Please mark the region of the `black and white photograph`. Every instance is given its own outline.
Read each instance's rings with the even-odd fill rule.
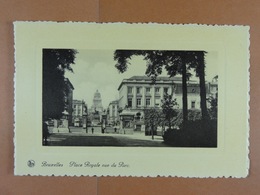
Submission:
[[[249,133],[248,117],[249,85],[249,27],[152,24],[127,24],[63,23],[41,22],[16,22],[15,27],[16,70],[15,79],[15,174],[70,176],[126,176],[155,177],[159,176],[198,177],[245,177],[248,173],[249,161],[248,157]]]
[[[58,146],[143,147],[185,147],[218,148],[218,52],[214,51],[192,50],[144,50],[116,49],[105,50],[85,49],[43,48],[42,53],[42,90],[42,145],[47,147]]]

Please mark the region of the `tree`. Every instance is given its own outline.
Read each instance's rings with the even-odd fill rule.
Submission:
[[[212,119],[217,119],[218,102],[218,97],[216,96],[217,97],[210,96],[208,99],[208,101],[210,104],[209,112]]]
[[[192,74],[188,71],[192,68],[196,70],[196,74],[200,80],[200,90],[201,102],[202,118],[206,118],[207,114],[206,99],[205,74],[205,63],[204,59],[205,53],[204,51],[179,51],[157,50],[116,50],[114,54],[114,59],[118,62],[115,66],[121,73],[125,72],[130,64],[129,60],[135,55],[143,55],[147,63],[146,75],[150,77],[155,84],[156,80],[156,77],[162,73],[162,69],[164,66],[169,76],[170,77],[174,77],[177,73],[182,75],[182,94],[183,120],[184,125],[188,119],[187,92],[187,82]]]
[[[146,128],[149,128],[151,130],[152,138],[153,140],[154,138],[154,133],[155,135],[154,131],[157,127],[157,126],[161,125],[162,121],[161,118],[162,114],[160,110],[157,108],[148,108],[144,109],[144,119]]]
[[[115,66],[119,71],[121,73],[125,72],[130,64],[129,60],[130,60],[132,56],[137,55],[143,55],[145,60],[147,61],[147,68],[145,72],[147,76],[151,77],[152,83],[156,83],[156,77],[162,73],[163,66],[165,68],[169,76],[169,77],[173,77],[177,74],[182,74],[182,89],[183,97],[182,95],[183,109],[183,118],[184,124],[188,120],[187,91],[187,81],[191,75],[187,70],[186,65],[193,63],[185,60],[191,52],[184,51],[179,51],[157,50],[116,50],[114,54],[114,60],[118,61]]]
[[[43,107],[43,120],[45,121],[50,118],[55,119],[60,119],[64,110],[65,106],[65,97],[68,92],[68,86],[66,85],[65,76],[64,78],[65,71],[69,71],[73,72],[73,69],[71,68],[71,64],[74,64],[75,58],[77,51],[73,49],[43,49],[42,53],[43,55],[43,90],[42,88],[43,96],[43,101],[42,99]]]
[[[168,63],[165,64],[165,67],[168,72],[169,76],[175,76],[177,72],[178,73],[182,74],[182,79],[183,101],[183,123],[185,126],[185,123],[188,119],[187,98],[187,82],[191,76],[189,72],[190,69],[195,69],[196,75],[199,79],[200,89],[200,97],[201,101],[200,103],[202,115],[202,119],[207,119],[208,117],[206,98],[205,74],[205,56],[206,52],[204,51],[173,51],[171,58]]]
[[[162,102],[162,111],[165,116],[165,120],[167,121],[169,129],[171,129],[172,123],[172,119],[177,116],[177,113],[175,109],[174,108],[177,104],[176,99],[172,99],[173,95],[165,94],[163,99]]]
[[[196,51],[195,54],[196,60],[194,64],[195,64],[196,76],[200,77],[199,78],[200,92],[200,100],[201,98],[200,104],[201,108],[202,120],[207,120],[209,117],[207,109],[207,101],[206,94],[205,77],[205,56],[206,52],[204,51]]]
[[[211,94],[208,99],[207,99],[210,104],[209,111],[209,112],[211,119],[217,119],[218,105],[218,88],[216,88],[215,94]],[[217,75],[213,78],[213,82],[218,82],[218,75]]]

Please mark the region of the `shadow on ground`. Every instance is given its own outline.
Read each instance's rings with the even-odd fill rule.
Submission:
[[[53,134],[49,137],[47,146],[111,146],[118,147],[116,146],[143,147],[165,147],[169,146],[162,142],[164,141],[162,140],[158,140],[158,138],[154,140],[150,140],[139,138],[135,138],[135,137],[120,135],[122,136],[114,136],[108,135],[110,136],[102,135],[81,135],[61,134]]]

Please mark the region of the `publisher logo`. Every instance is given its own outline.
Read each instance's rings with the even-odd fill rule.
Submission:
[[[31,168],[35,166],[35,161],[33,160],[29,160],[27,163],[28,167],[32,167]]]

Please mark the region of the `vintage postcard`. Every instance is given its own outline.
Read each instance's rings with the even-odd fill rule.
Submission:
[[[247,177],[249,170],[249,34],[249,26],[175,25],[169,24],[136,24],[114,23],[106,24],[71,22],[60,23],[52,22],[14,22],[15,46],[15,136],[14,140],[15,148],[15,175],[68,176],[133,176],[222,177]]]

